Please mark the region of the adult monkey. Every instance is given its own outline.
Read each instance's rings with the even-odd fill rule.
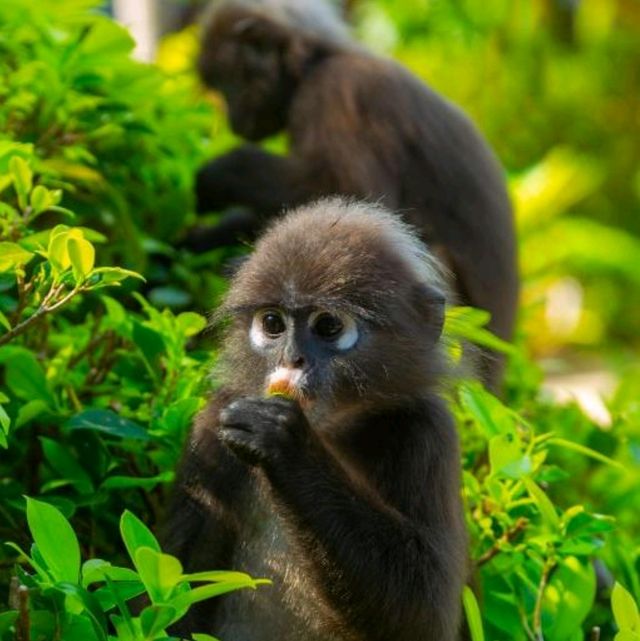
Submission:
[[[213,568],[234,568],[274,579],[273,587],[235,593],[193,609],[181,632],[209,632],[229,641],[455,641],[459,634],[461,590],[466,576],[466,542],[461,507],[458,445],[452,418],[437,392],[446,368],[439,341],[444,315],[444,299],[433,259],[400,219],[375,206],[328,200],[292,213],[270,228],[234,278],[221,314],[231,321],[223,347],[220,390],[196,422],[184,454],[165,544],[191,572]],[[271,388],[284,389],[291,398],[264,395]]]
[[[226,98],[232,130],[249,141],[258,141],[283,129],[289,133],[290,151],[286,158],[267,153],[254,145],[244,145],[202,167],[196,181],[198,211],[220,210],[235,204],[249,208],[229,215],[209,233],[199,230],[195,242],[202,249],[255,233],[265,219],[287,207],[324,195],[343,194],[384,203],[418,229],[422,238],[452,271],[460,301],[491,312],[490,329],[505,341],[511,339],[517,303],[518,287],[514,225],[503,174],[493,154],[470,120],[458,109],[393,61],[373,56],[352,40],[344,24],[326,0],[219,0],[211,5],[203,33],[199,70],[204,83],[221,91]],[[501,359],[488,351],[483,363],[485,381],[497,388],[502,368]]]

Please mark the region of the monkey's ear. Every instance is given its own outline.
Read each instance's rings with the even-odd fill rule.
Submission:
[[[434,343],[440,338],[444,326],[445,316],[445,306],[446,300],[445,295],[439,288],[426,284],[419,284],[414,287],[413,296],[414,305],[419,315],[428,324],[426,325],[429,339]]]

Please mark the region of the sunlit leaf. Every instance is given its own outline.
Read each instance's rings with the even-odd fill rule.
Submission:
[[[613,589],[611,597],[611,603],[615,621],[620,629],[636,633],[640,633],[640,616],[637,605],[631,595],[623,586],[616,582]]]
[[[18,244],[11,242],[0,242],[0,272],[5,272],[14,270],[18,267],[25,265],[34,257],[34,253],[23,248]]]
[[[160,546],[156,538],[149,529],[142,521],[129,511],[125,510],[120,520],[120,532],[128,553],[132,561],[136,563],[136,553],[139,548],[144,547],[148,548],[156,552],[160,552]]]
[[[13,156],[10,161],[9,165],[20,207],[24,210],[27,206],[28,200],[28,195],[32,188],[33,174],[31,169],[26,161],[22,158],[18,156]]]
[[[471,637],[471,641],[485,641],[484,632],[482,624],[482,620],[478,603],[474,594],[470,587],[465,586],[462,595],[465,614]]]
[[[49,504],[27,497],[27,519],[31,534],[43,559],[54,578],[58,581],[77,583],[79,579],[80,565],[80,550],[76,536],[70,524],[58,509]],[[65,554],[60,554],[63,549]]]

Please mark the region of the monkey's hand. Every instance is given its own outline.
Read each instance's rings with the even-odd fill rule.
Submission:
[[[235,453],[237,457],[251,465],[269,466],[287,458],[304,448],[312,433],[307,420],[298,403],[288,398],[274,396],[269,398],[245,398],[234,401],[220,412],[218,434],[221,441]]]

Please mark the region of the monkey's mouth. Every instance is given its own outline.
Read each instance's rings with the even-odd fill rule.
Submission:
[[[299,368],[278,367],[266,378],[266,392],[268,396],[279,395],[298,401],[303,408],[309,407],[313,402],[313,398],[308,389],[306,372]]]

